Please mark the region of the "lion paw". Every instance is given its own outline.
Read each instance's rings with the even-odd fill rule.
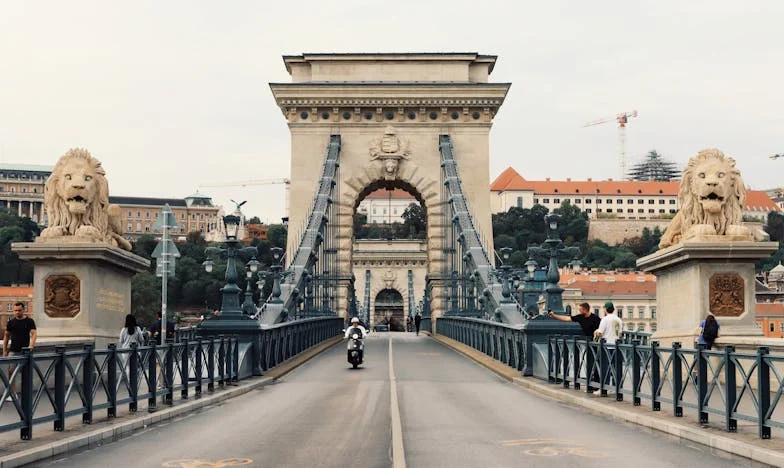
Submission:
[[[95,242],[99,242],[103,240],[101,233],[96,227],[92,226],[87,226],[83,225],[78,228],[74,236],[90,240]]]
[[[726,235],[739,236],[745,236],[750,238],[752,237],[750,229],[748,227],[741,225],[727,225],[725,233]]]
[[[686,237],[688,239],[704,236],[711,235],[717,235],[717,231],[713,225],[705,224],[695,224],[690,228],[688,233]]]
[[[66,227],[60,226],[54,226],[45,229],[41,232],[40,237],[45,238],[51,238],[62,237],[67,235]]]

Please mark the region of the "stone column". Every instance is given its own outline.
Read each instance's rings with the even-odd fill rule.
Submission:
[[[701,321],[709,314],[713,314],[719,323],[722,343],[744,342],[762,337],[762,331],[756,327],[755,298],[755,262],[770,255],[779,245],[775,242],[734,242],[720,241],[726,236],[712,236],[715,240],[681,243],[639,259],[636,264],[644,271],[655,274],[657,278],[656,302],[657,308],[657,330],[652,337],[666,347],[677,341],[685,347],[693,347],[697,337],[695,332]]]

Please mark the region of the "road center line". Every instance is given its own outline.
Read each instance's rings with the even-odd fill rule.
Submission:
[[[390,400],[390,405],[392,428],[392,456],[394,468],[405,468],[406,466],[401,420],[396,385],[396,379],[394,371],[392,345],[391,334],[390,332],[388,341],[389,345],[388,351],[389,359]]]

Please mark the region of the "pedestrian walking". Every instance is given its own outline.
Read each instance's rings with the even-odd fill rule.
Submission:
[[[547,312],[549,317],[564,322],[574,322],[579,324],[585,337],[592,339],[595,331],[599,328],[601,320],[597,315],[591,313],[589,304],[584,302],[578,306],[578,314],[570,316],[559,315],[555,314],[551,311]]]
[[[703,345],[706,349],[710,350],[715,340],[719,335],[720,325],[712,314],[708,314],[705,320],[701,321],[699,326],[696,331],[697,337],[697,345]]]
[[[13,309],[14,316],[8,321],[4,335],[3,346],[3,356],[21,356],[24,348],[29,348],[32,350],[35,346],[37,335],[36,325],[33,319],[25,316],[25,304],[21,302],[17,302],[13,305]],[[12,376],[16,366],[13,364],[9,367],[8,376]],[[15,381],[11,381],[11,391],[14,395],[16,391]],[[10,394],[5,401],[12,401],[13,397]]]
[[[165,340],[162,340],[161,334],[162,322],[162,313],[159,311],[157,314],[158,319],[156,321],[151,327],[150,329],[152,337],[158,345],[164,344]],[[166,326],[166,340],[173,339],[174,333],[175,324],[167,319]]]
[[[418,336],[420,331],[422,316],[420,312],[417,312],[415,316],[414,321],[416,331],[416,335]]]
[[[144,334],[141,328],[137,324],[135,316],[131,314],[127,314],[125,318],[125,324],[122,330],[121,330],[118,342],[118,347],[122,349],[130,348],[133,343],[135,343],[139,346],[144,346]]]

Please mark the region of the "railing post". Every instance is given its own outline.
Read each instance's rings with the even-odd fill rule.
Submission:
[[[708,385],[707,380],[707,361],[708,357],[705,353],[705,346],[698,343],[695,356],[697,369],[697,395],[698,401],[697,403],[699,420],[700,424],[707,424],[709,419],[707,410],[705,411],[707,405],[705,401],[707,394],[707,389]]]
[[[117,397],[117,353],[116,344],[109,344],[108,347],[109,353],[107,357],[107,376],[108,386],[107,397],[109,405],[107,409],[107,417],[111,418],[116,417],[117,411],[116,405]]]
[[[82,419],[84,424],[91,424],[93,419],[93,395],[94,357],[94,352],[92,343],[84,345],[83,362],[83,390],[85,401],[85,408]]]
[[[561,365],[563,380],[563,388],[569,388],[570,384],[569,377],[568,379],[570,366],[569,365],[569,351],[566,336],[564,336],[562,340],[559,340],[559,345],[562,362]]]
[[[139,375],[139,362],[138,347],[137,343],[131,343],[131,351],[129,355],[128,376],[130,402],[129,403],[129,412],[134,413],[138,410],[138,391],[139,383],[138,379]]]
[[[208,376],[208,383],[207,387],[209,393],[214,391],[215,377],[215,357],[214,353],[215,349],[215,341],[214,337],[211,337],[208,346],[207,366]]]
[[[672,342],[672,351],[670,367],[673,373],[671,381],[672,381],[673,391],[672,399],[673,403],[673,413],[675,417],[683,417],[683,409],[681,403],[681,395],[683,387],[682,376],[682,367],[680,354],[681,342]]]
[[[633,387],[632,390],[633,406],[641,406],[641,399],[639,393],[641,373],[640,371],[641,363],[638,352],[638,348],[640,344],[640,340],[635,338],[632,342],[632,383]]]
[[[181,394],[181,399],[188,399],[189,395],[189,377],[190,373],[189,366],[190,349],[189,340],[186,336],[181,343],[181,356],[180,375],[182,387]]]
[[[607,379],[607,375],[609,370],[609,363],[607,359],[607,352],[606,341],[603,337],[598,343],[599,355],[599,374],[600,380],[599,384],[600,396],[604,397],[607,396],[607,390],[605,387]]]
[[[233,368],[233,376],[232,380],[235,382],[239,382],[239,336],[235,336],[234,341],[234,348],[232,368]]]
[[[733,356],[735,350],[734,346],[728,345],[724,347],[724,373],[726,389],[725,394],[725,412],[726,430],[729,432],[737,432],[737,420],[733,416],[737,398],[736,371],[735,363]]]
[[[252,376],[259,376],[263,375],[262,367],[261,362],[261,333],[255,333],[253,337],[250,351],[252,354]]]
[[[195,361],[194,363],[195,367],[194,371],[195,381],[195,398],[200,398],[202,393],[203,364],[203,346],[201,338],[197,338],[195,353]]]
[[[225,337],[221,335],[219,337],[218,358],[217,362],[218,372],[218,383],[220,387],[224,387],[225,383],[225,371],[226,367],[225,364],[226,360]]]
[[[579,348],[577,342],[577,335],[572,335],[572,361],[571,363],[574,387],[575,390],[579,390],[581,385],[579,378],[579,372],[580,368],[579,363],[580,362],[579,355]]]
[[[621,343],[616,343],[614,346],[613,362],[614,372],[614,379],[615,395],[616,401],[623,401],[622,385],[623,369],[623,361],[624,361],[622,352]]]
[[[659,344],[657,340],[656,341],[651,342],[651,373],[650,375],[652,388],[651,391],[652,411],[660,411],[661,407],[660,394],[660,359],[658,351]]]
[[[148,391],[149,395],[148,400],[148,412],[154,412],[157,408],[157,344],[154,339],[151,344],[146,365],[148,370]]]
[[[591,384],[593,378],[595,367],[595,354],[593,351],[594,347],[598,349],[598,344],[594,344],[591,340],[586,339],[586,352],[585,356],[586,378],[586,393],[592,393],[595,389]]]
[[[263,330],[259,334],[259,346],[260,350],[259,355],[260,366],[262,373],[269,369],[268,362],[267,343],[269,343],[269,331]]]
[[[164,403],[168,405],[173,405],[174,373],[174,362],[173,343],[169,342],[166,346],[165,357],[165,364],[164,368],[165,376],[162,382],[166,385],[164,399]]]
[[[21,402],[23,417],[23,425],[20,431],[20,438],[23,440],[31,440],[32,436],[33,422],[33,374],[34,358],[30,348],[24,348],[23,353],[24,363],[22,364],[21,383]],[[41,385],[47,385],[43,381]]]
[[[548,382],[553,384],[556,380],[557,372],[556,374],[555,356],[555,352],[553,344],[556,338],[552,335],[548,335],[547,357],[548,373]]]
[[[56,418],[54,421],[54,431],[60,432],[64,430],[65,424],[66,376],[66,367],[65,346],[56,346],[55,351],[57,355],[55,366],[55,412]]]
[[[770,439],[771,435],[771,427],[767,423],[768,414],[770,407],[770,366],[766,357],[769,353],[769,347],[759,347],[757,350],[758,401],[758,431],[760,439]]]

